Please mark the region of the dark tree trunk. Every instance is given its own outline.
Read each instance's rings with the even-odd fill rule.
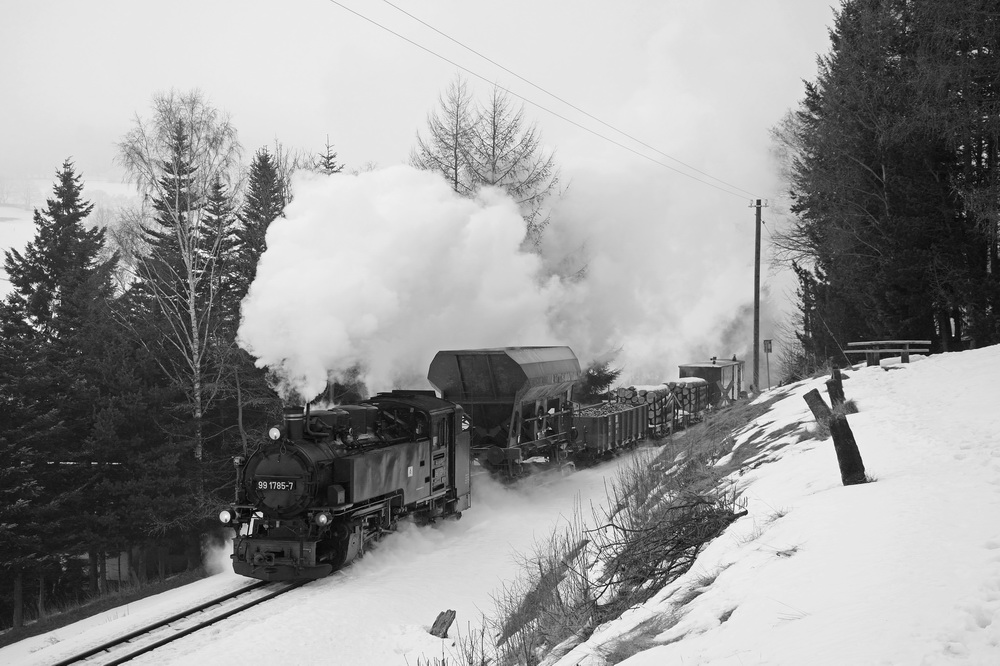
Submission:
[[[19,571],[14,575],[13,600],[13,628],[19,628],[23,626],[24,609],[23,606],[23,573]]]
[[[102,550],[98,552],[99,556],[98,562],[99,564],[99,588],[102,595],[106,595],[108,591],[107,578],[107,572],[106,553]]]
[[[140,586],[145,586],[147,582],[146,568],[147,562],[145,544],[131,547],[131,576],[135,583]]]
[[[97,595],[99,591],[98,580],[98,555],[96,550],[91,550],[88,552],[89,568],[89,572],[88,576],[89,584],[89,592],[92,597]]]
[[[164,582],[166,575],[166,568],[167,550],[166,546],[159,544],[156,549],[157,557],[157,571],[159,582]]]
[[[38,579],[37,613],[39,619],[43,618],[47,615],[46,610],[45,591],[46,581],[44,573],[40,573]]]

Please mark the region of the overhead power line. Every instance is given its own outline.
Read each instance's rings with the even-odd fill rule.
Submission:
[[[578,106],[525,78],[496,61],[452,37],[396,5],[388,0],[382,0],[386,4],[456,44],[476,55],[539,91],[566,105],[598,123],[678,164],[728,187],[753,197],[754,193],[700,170],[668,154],[663,151],[591,114]]]
[[[456,62],[364,15],[336,0],[327,1],[424,51],[491,85],[495,85],[501,90],[531,105],[579,128],[595,136],[656,164],[688,178],[709,186],[732,196],[745,199],[747,195],[738,192],[748,192],[707,174],[702,174],[728,186],[723,187],[676,168],[594,130],[503,86],[497,84],[486,77]],[[669,157],[680,164],[684,163]],[[690,169],[703,173],[686,165]],[[629,136],[622,131],[622,135]]]

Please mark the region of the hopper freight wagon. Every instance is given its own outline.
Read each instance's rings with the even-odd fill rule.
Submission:
[[[515,478],[527,472],[526,461],[545,467],[569,466],[588,450],[574,439],[571,397],[573,385],[582,376],[579,362],[570,348],[562,346],[548,347],[516,347],[441,351],[433,358],[427,377],[442,398],[460,405],[472,419],[472,457],[479,465],[492,473],[507,478]]]

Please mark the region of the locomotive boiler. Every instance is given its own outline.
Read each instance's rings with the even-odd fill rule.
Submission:
[[[359,403],[327,409],[286,408],[284,424],[270,429],[269,438],[246,457],[236,457],[237,502],[220,513],[220,520],[236,529],[231,556],[235,573],[263,580],[316,579],[327,575],[358,557],[372,541],[393,530],[404,515],[424,522],[446,517],[458,518],[471,504],[469,422],[461,406],[435,397],[433,391],[391,391]]]

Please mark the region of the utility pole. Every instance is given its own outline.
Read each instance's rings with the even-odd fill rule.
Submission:
[[[761,243],[761,228],[762,222],[761,215],[762,203],[761,198],[751,202],[750,206],[755,208],[756,227],[755,234],[754,294],[753,350],[753,388],[759,392],[759,358],[760,336],[760,265]]]

